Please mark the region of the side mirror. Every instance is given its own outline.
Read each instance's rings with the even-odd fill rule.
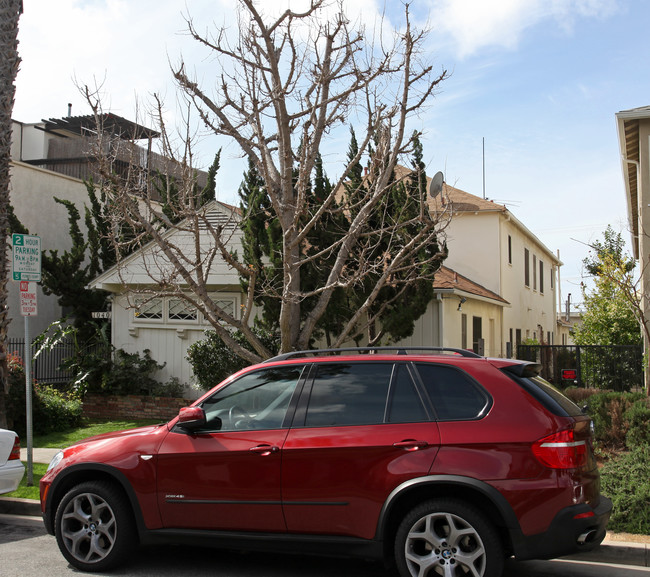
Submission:
[[[180,409],[178,417],[179,419],[177,425],[187,430],[193,430],[202,426],[205,425],[206,421],[205,411],[200,407],[184,407]]]

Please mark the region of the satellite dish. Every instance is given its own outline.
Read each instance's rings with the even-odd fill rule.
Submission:
[[[432,179],[429,190],[430,195],[433,199],[442,192],[444,181],[444,176],[442,172],[438,171]]]

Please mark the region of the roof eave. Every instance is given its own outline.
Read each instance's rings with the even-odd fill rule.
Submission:
[[[622,173],[626,199],[628,219],[631,233],[631,243],[634,257],[638,260],[639,256],[638,188],[638,171],[639,167],[638,144],[638,120],[643,119],[650,119],[650,109],[637,109],[628,111],[623,111],[616,114],[618,139]]]

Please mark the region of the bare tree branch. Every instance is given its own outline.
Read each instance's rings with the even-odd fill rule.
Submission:
[[[258,170],[271,206],[269,219],[279,222],[282,238],[282,286],[260,278],[257,271],[236,257],[232,248],[238,239],[232,228],[214,226],[197,203],[192,134],[188,127],[183,137],[182,153],[176,154],[171,132],[165,124],[163,104],[156,98],[156,116],[164,153],[173,160],[174,179],[166,180],[164,195],[177,195],[173,208],[163,206],[151,189],[151,175],[133,165],[118,175],[113,171],[117,157],[101,128],[101,105],[91,93],[87,95],[97,115],[103,183],[115,208],[113,241],[123,255],[126,249],[147,251],[145,269],[151,286],[137,289],[152,294],[171,294],[184,298],[203,313],[221,337],[239,354],[252,361],[270,356],[253,331],[255,300],[261,293],[280,299],[279,325],[282,351],[307,347],[337,288],[352,289],[373,279],[376,284],[336,338],[337,345],[359,334],[368,323],[376,324],[383,311],[414,281],[431,281],[445,254],[440,244],[447,217],[430,215],[425,194],[410,194],[419,209],[412,215],[400,207],[389,209],[391,191],[419,179],[420,175],[396,175],[396,171],[412,148],[412,139],[406,136],[409,121],[426,104],[447,76],[446,69],[436,74],[421,56],[427,33],[413,29],[406,4],[404,28],[388,42],[367,43],[364,27],[349,21],[341,3],[313,0],[302,13],[288,9],[274,19],[264,15],[262,5],[251,0],[239,0],[238,35],[232,39],[226,27],[200,33],[191,17],[185,20],[191,37],[214,54],[216,64],[214,92],[195,80],[183,60],[171,70],[181,91],[209,132],[232,139]],[[362,124],[363,131],[357,153],[342,162],[333,188],[316,204],[310,204],[312,176],[328,137],[351,122]],[[246,292],[241,319],[225,312],[210,297],[207,288],[217,262],[226,265],[245,280]],[[309,240],[335,214],[347,222],[328,245],[314,247]],[[323,284],[304,290],[301,278],[308,266],[326,267]],[[353,192],[345,193],[351,173],[363,161],[368,165],[368,177]],[[230,328],[242,331],[256,352],[247,351],[228,336]],[[394,296],[379,305],[378,296],[391,286]],[[325,9],[337,6],[336,15],[324,19]],[[119,237],[127,227],[129,238]]]

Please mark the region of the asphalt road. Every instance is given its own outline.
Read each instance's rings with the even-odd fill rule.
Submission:
[[[110,576],[150,577],[313,577],[393,577],[380,564],[354,559],[328,558],[299,555],[277,555],[262,553],[227,551],[205,548],[172,546],[139,548],[128,565],[111,572]],[[28,524],[0,521],[0,576],[5,577],[58,577],[83,575],[68,565],[58,549],[54,538],[46,534],[41,524],[33,523]],[[553,561],[517,562],[507,561],[504,577],[638,577],[650,575],[650,569],[558,560]],[[85,575],[100,575],[92,572]]]

